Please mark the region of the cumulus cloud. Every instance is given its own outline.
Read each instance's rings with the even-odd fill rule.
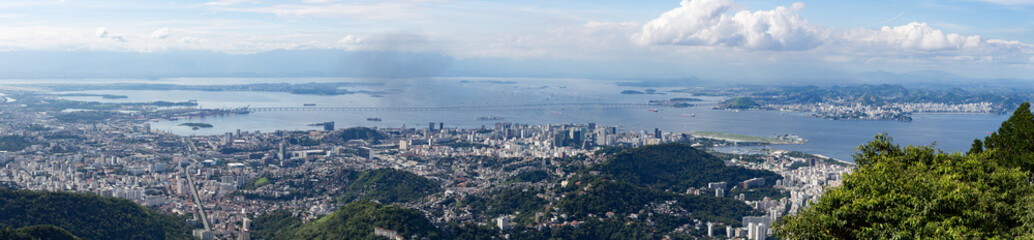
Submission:
[[[108,37],[108,33],[106,29],[104,28],[99,28],[97,29],[96,30],[96,36],[100,38],[106,38]]]
[[[167,28],[162,28],[152,32],[150,36],[157,39],[164,39],[170,36],[170,30]]]
[[[121,35],[117,35],[109,34],[106,28],[101,27],[96,29],[95,34],[98,37],[104,39],[110,39],[115,40],[121,42],[125,42],[125,40]]]
[[[798,2],[789,7],[780,6],[773,10],[761,11],[740,11],[732,15],[725,14],[737,5],[733,0],[683,0],[678,8],[665,12],[659,17],[645,24],[640,33],[633,37],[641,44],[713,46],[724,46],[738,48],[766,50],[806,50],[821,46],[826,29],[809,23],[801,18],[798,12],[804,8],[804,4]]]
[[[835,29],[808,22],[798,14],[804,7],[804,3],[795,3],[790,6],[780,6],[771,10],[749,11],[734,11],[738,6],[734,0],[683,0],[680,6],[664,13],[644,25],[630,38],[640,45],[665,47],[671,50],[680,46],[700,46],[712,49],[732,48],[748,50],[800,52],[804,54],[820,54],[816,58],[823,61],[837,63],[858,62],[862,63],[883,62],[900,60],[938,62],[973,62],[1015,64],[1028,64],[1034,52],[1034,45],[1019,42],[983,38],[978,35],[965,35],[944,32],[925,23],[915,22],[899,26],[885,26],[879,29]],[[1021,2],[1003,0],[1000,2]]]
[[[249,0],[219,0],[217,1],[213,1],[204,3],[204,5],[211,6],[229,6],[252,2]]]
[[[965,36],[953,33],[947,35],[940,30],[934,29],[925,23],[912,22],[906,25],[894,27],[884,26],[880,30],[867,33],[867,36],[859,40],[885,44],[889,46],[907,50],[921,50],[926,51],[969,49],[979,48],[983,41],[979,35],[969,36]]]
[[[339,43],[351,45],[358,44],[362,43],[362,39],[360,37],[353,35],[348,35],[338,41],[340,42]]]
[[[188,37],[183,37],[179,39],[178,40],[179,43],[184,44],[193,44],[204,43],[208,41],[205,39],[195,37],[187,36]]]

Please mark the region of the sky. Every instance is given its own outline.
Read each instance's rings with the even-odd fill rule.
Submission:
[[[391,51],[438,54],[462,60],[492,59],[502,65],[509,63],[549,62],[554,71],[570,66],[584,72],[596,65],[611,69],[620,67],[622,76],[697,76],[716,79],[785,78],[881,71],[902,73],[924,71],[943,72],[971,77],[1034,79],[1034,0],[821,0],[788,1],[730,0],[643,0],[639,1],[583,0],[484,1],[466,0],[405,0],[391,1],[347,0],[258,0],[172,1],[78,0],[8,1],[0,1],[0,56],[44,52],[51,58],[60,58],[60,53],[102,52],[127,53],[145,56],[166,56],[171,53],[204,51],[228,55],[252,55],[276,51]]]

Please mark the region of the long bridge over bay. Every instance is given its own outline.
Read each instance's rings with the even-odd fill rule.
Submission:
[[[622,109],[651,108],[664,107],[669,105],[653,103],[548,103],[546,104],[495,105],[461,106],[427,107],[406,106],[390,107],[319,107],[315,106],[295,107],[251,107],[241,108],[236,111],[249,112],[271,112],[294,111],[325,111],[329,112],[342,111],[512,111],[535,110],[556,110],[579,109]]]

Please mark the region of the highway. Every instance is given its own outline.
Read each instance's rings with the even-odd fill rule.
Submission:
[[[196,185],[193,180],[190,173],[190,167],[188,166],[184,171],[192,195],[195,203],[199,211],[200,216],[205,230],[212,231],[211,224],[210,226],[209,219],[205,211],[203,203],[199,195],[197,190]],[[196,151],[196,148],[193,142],[186,138],[182,138],[184,144],[188,149],[188,157],[193,161],[193,156]],[[196,164],[196,162],[192,162],[191,165]]]

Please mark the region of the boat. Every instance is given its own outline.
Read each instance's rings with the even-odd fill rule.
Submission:
[[[383,120],[380,118],[374,117],[370,117],[365,120],[370,121],[376,121],[378,122]]]
[[[303,105],[303,106],[308,107],[313,107],[317,105],[314,103],[306,103],[304,104]]]
[[[658,109],[648,109],[649,112],[658,112]]]
[[[485,116],[483,117],[479,117],[478,120],[485,121],[497,120],[501,120],[505,118],[497,116]]]

